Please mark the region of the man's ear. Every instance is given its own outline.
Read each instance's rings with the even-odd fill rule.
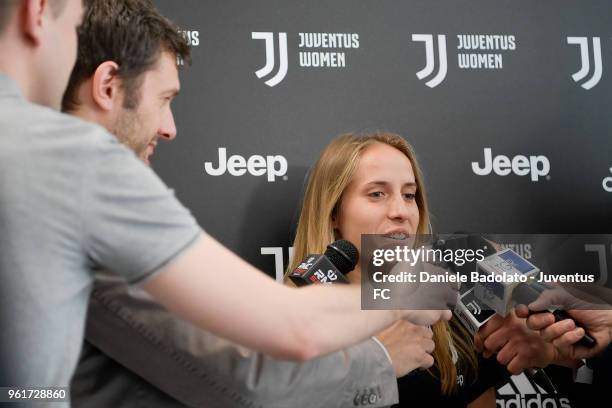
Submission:
[[[121,90],[121,80],[118,75],[119,69],[118,64],[112,61],[106,61],[99,65],[96,69],[93,76],[91,85],[92,99],[100,109],[107,111],[113,110],[117,105],[122,103]]]
[[[35,45],[39,45],[43,37],[43,28],[48,18],[52,18],[48,0],[26,0],[19,2],[20,6],[18,7],[17,14],[24,36]]]

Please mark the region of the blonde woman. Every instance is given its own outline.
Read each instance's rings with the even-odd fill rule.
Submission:
[[[430,233],[429,213],[423,177],[412,147],[399,135],[388,133],[374,133],[362,136],[347,134],[336,138],[323,151],[311,172],[305,192],[294,244],[294,257],[287,271],[293,270],[307,254],[323,252],[328,244],[338,239],[347,239],[359,247],[361,234],[380,234],[399,239],[416,234]],[[398,380],[401,406],[431,406],[483,408],[496,406],[493,384],[505,377],[505,370],[493,359],[485,359],[477,356],[470,336],[457,322],[437,322],[432,328],[435,347],[428,362],[425,358],[418,366],[430,368],[426,371],[416,371]],[[379,339],[392,335],[393,331],[410,332],[407,328],[414,325],[407,322],[398,322],[378,335]],[[348,277],[354,285],[361,281],[360,265]]]

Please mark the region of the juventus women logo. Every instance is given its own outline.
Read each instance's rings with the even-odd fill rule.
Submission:
[[[266,61],[264,66],[255,72],[256,76],[261,79],[271,73],[275,65],[274,38],[274,33],[270,32],[252,32],[252,39],[261,39],[265,40]],[[273,87],[283,80],[288,70],[287,43],[287,33],[281,31],[278,35],[279,65],[278,72],[272,77],[265,81],[266,85]]]
[[[433,35],[429,34],[412,34],[412,41],[417,42],[425,42],[426,60],[426,64],[423,69],[416,73],[417,79],[422,80],[433,73],[435,64],[434,59],[434,50]],[[425,83],[428,87],[433,88],[440,84],[445,79],[447,72],[446,35],[438,35],[438,48],[439,70],[435,76]]]
[[[567,37],[567,43],[581,46],[580,47],[581,63],[581,69],[572,75],[573,80],[577,83],[585,78],[590,73],[589,52],[589,48],[588,37]],[[602,59],[600,37],[592,37],[593,51],[594,71],[592,77],[581,85],[584,89],[589,90],[598,84],[602,76]]]

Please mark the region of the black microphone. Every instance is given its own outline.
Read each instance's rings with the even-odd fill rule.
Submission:
[[[346,275],[354,269],[358,261],[359,254],[357,248],[350,242],[346,240],[337,240],[327,246],[325,254],[321,255],[314,254],[306,256],[302,262],[288,275],[292,282],[297,286],[302,286],[314,284],[349,283]]]

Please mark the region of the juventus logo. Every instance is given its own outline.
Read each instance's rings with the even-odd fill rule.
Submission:
[[[604,191],[608,192],[612,192],[612,177],[608,176],[603,179],[602,184]],[[610,171],[612,174],[612,168],[611,166]],[[607,268],[606,271],[607,273]]]
[[[471,313],[476,316],[480,315],[480,314],[482,311],[481,307],[475,302],[473,301],[471,302],[469,302],[466,306]]]
[[[429,76],[433,73],[435,64],[434,59],[434,44],[433,35],[429,34],[412,34],[412,42],[425,42],[426,59],[426,63],[423,69],[415,74],[420,81]],[[447,72],[446,35],[438,35],[438,50],[439,70],[435,76],[425,83],[428,87],[433,88],[437,86],[445,79]]]
[[[274,33],[270,32],[252,32],[252,39],[261,40],[265,40],[266,61],[264,66],[255,72],[256,76],[261,79],[271,73],[275,65],[274,38]],[[287,33],[278,33],[279,66],[278,72],[272,77],[265,81],[266,85],[273,87],[281,82],[284,78],[288,69],[287,46]]]
[[[589,52],[589,46],[588,37],[567,37],[567,43],[571,45],[580,45],[581,65],[581,69],[572,75],[573,80],[577,83],[587,77],[590,71]],[[581,85],[584,89],[589,90],[598,84],[602,76],[602,58],[600,37],[592,37],[593,52],[594,72],[590,79],[589,79]]]

